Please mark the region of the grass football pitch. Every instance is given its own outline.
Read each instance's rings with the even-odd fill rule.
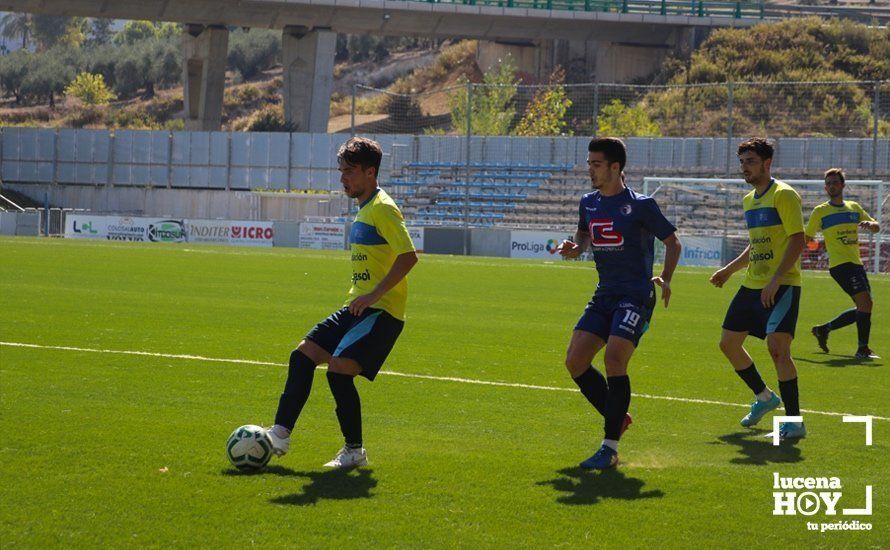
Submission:
[[[244,475],[230,467],[224,455],[225,438],[239,424],[270,424],[285,377],[288,354],[302,336],[343,302],[350,275],[348,253],[284,249],[258,249],[9,238],[0,240],[0,539],[3,547],[331,547],[345,544],[380,547],[770,547],[883,547],[890,544],[890,371],[890,360],[857,362],[855,325],[831,334],[829,355],[819,351],[808,329],[852,305],[827,273],[806,273],[794,348],[808,438],[775,448],[767,437],[771,418],[752,430],[738,426],[751,395],[717,348],[723,314],[742,278],[739,273],[721,290],[708,285],[709,270],[681,268],[675,276],[670,308],[660,306],[630,365],[634,423],[621,442],[621,466],[605,473],[581,472],[576,464],[597,450],[602,422],[568,377],[562,361],[571,330],[595,286],[593,264],[425,255],[411,274],[407,325],[377,382],[358,381],[370,467],[345,472],[322,469],[342,444],[326,379],[320,371],[287,453],[259,474]],[[823,506],[811,515],[774,516],[774,473],[784,478],[837,477],[842,486],[835,516]],[[871,341],[877,354],[890,357],[890,277],[871,275],[875,305]],[[747,345],[768,385],[778,389],[764,342],[750,338]],[[865,444],[865,423],[843,423],[842,413],[873,416],[871,447]],[[873,487],[872,515],[844,515],[841,510],[864,508],[867,486]],[[801,510],[812,513],[813,502],[804,500]]]

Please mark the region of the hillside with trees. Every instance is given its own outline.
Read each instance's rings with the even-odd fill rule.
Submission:
[[[463,134],[469,109],[474,135],[512,135],[609,134],[628,136],[723,136],[731,129],[734,134],[760,133],[789,136],[867,137],[874,134],[875,95],[880,103],[879,136],[890,137],[890,28],[871,27],[846,20],[808,18],[761,24],[749,29],[718,29],[688,58],[669,58],[648,86],[564,84],[565,72],[558,67],[545,86],[523,86],[509,58],[485,73],[477,67],[475,41],[439,42],[429,39],[338,35],[330,129],[346,130],[352,122],[354,84],[370,83],[382,89],[359,88],[355,106],[357,130],[368,132]],[[21,51],[0,58],[0,123],[8,125],[181,130],[183,109],[178,24],[129,21],[120,32],[110,33],[107,21],[12,14],[0,21],[0,32],[31,44],[35,52]],[[222,126],[225,130],[292,131],[284,120],[280,96],[281,72],[280,33],[272,30],[231,30]],[[467,83],[478,83],[468,106]],[[874,81],[889,81],[875,93]],[[821,84],[789,84],[801,81],[828,82]]]
[[[110,31],[110,20],[7,14],[0,22],[0,35],[21,40],[27,48],[0,57],[0,125],[88,128],[181,129],[183,104],[180,25],[130,20],[117,34]],[[281,100],[281,51],[280,32],[261,29],[232,29],[230,33],[223,115],[223,129],[286,131]],[[433,60],[432,49],[438,43],[430,39],[337,35],[336,73],[375,74],[366,67],[392,60],[393,64],[417,52],[426,52]],[[382,82],[385,86],[402,74],[396,69],[393,76]]]
[[[651,91],[640,98],[639,104],[659,126],[664,135],[719,135],[727,131],[728,83],[733,83],[733,129],[736,134],[759,132],[809,136],[864,137],[873,135],[874,82],[890,80],[890,28],[871,27],[846,20],[807,18],[760,25],[747,29],[724,29],[715,31],[689,59],[670,59],[654,83],[680,87]],[[884,117],[879,130],[881,136],[890,138],[890,81],[880,91],[880,109]],[[824,85],[792,85],[783,83],[800,81],[833,83]]]

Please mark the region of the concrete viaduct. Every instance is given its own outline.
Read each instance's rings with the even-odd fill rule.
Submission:
[[[284,72],[283,85],[285,116],[300,132],[326,132],[332,86],[336,33],[476,38],[498,44],[481,52],[481,65],[490,63],[507,48],[524,66],[535,65],[540,74],[567,58],[585,59],[587,73],[600,82],[620,82],[651,72],[669,51],[687,51],[695,45],[697,32],[716,27],[747,27],[763,20],[756,16],[688,14],[632,13],[585,10],[585,0],[580,0],[580,10],[520,8],[517,1],[469,0],[467,4],[438,1],[381,0],[0,0],[0,10],[42,14],[176,22],[185,24],[182,35],[185,129],[197,131],[212,131],[220,129],[229,30],[230,26],[281,29]]]

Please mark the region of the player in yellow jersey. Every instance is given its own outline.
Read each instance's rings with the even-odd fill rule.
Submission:
[[[738,374],[756,396],[749,413],[740,421],[743,427],[755,426],[768,412],[777,408],[784,399],[786,416],[800,416],[798,384],[796,366],[790,353],[798,315],[800,296],[800,256],[805,244],[800,196],[792,187],[771,177],[770,169],[774,151],[772,145],[763,138],[752,138],[740,144],[737,151],[745,181],[755,188],[743,198],[745,220],[749,231],[749,244],[737,258],[711,276],[710,282],[719,288],[736,272],[747,266],[745,279],[728,309],[723,325],[720,347]],[[766,340],[777,374],[781,399],[765,385],[743,343],[749,334]],[[780,439],[802,438],[807,434],[803,422],[785,422],[780,424]]]
[[[813,240],[818,232],[822,233],[829,258],[829,272],[842,289],[852,297],[856,307],[845,311],[829,322],[811,328],[822,351],[829,352],[827,343],[829,332],[856,322],[858,332],[858,347],[855,357],[859,359],[875,359],[880,358],[868,347],[871,324],[872,301],[868,279],[860,257],[858,234],[859,227],[876,234],[880,229],[879,224],[856,202],[844,200],[845,179],[843,171],[837,167],[824,172],[825,190],[830,200],[815,207],[808,221],[805,232],[808,239]]]
[[[358,201],[359,209],[350,231],[352,282],[345,305],[314,327],[291,354],[288,374],[273,427],[266,430],[276,455],[288,452],[291,432],[310,393],[316,365],[328,363],[327,377],[336,405],[336,415],[346,444],[326,466],[334,469],[367,465],[367,454],[363,447],[361,402],[353,380],[358,374],[373,381],[403,329],[407,296],[406,276],[418,260],[401,212],[391,197],[378,186],[377,177],[382,156],[380,145],[366,138],[352,138],[339,148],[337,157],[341,183],[347,196]]]

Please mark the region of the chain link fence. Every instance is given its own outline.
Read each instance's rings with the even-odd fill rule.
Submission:
[[[401,94],[356,84],[353,88],[351,116],[351,129],[353,134],[398,134],[421,135],[445,135],[451,132],[454,125],[452,121],[452,103],[459,100],[467,87],[459,86],[447,87],[436,91],[411,94]]]
[[[391,133],[422,135],[525,136],[584,136],[613,135],[625,137],[724,137],[730,142],[742,136],[759,135],[788,138],[871,138],[875,143],[872,154],[878,163],[878,138],[890,138],[890,81],[837,82],[750,82],[665,86],[614,84],[487,85],[470,83],[417,94],[397,94],[364,86],[355,86],[352,101],[352,134]]]
[[[805,214],[824,199],[820,175],[828,167],[847,168],[849,177],[876,180],[890,172],[890,82],[750,82],[669,86],[618,84],[563,84],[558,77],[548,85],[461,84],[422,94],[396,94],[364,86],[354,87],[352,134],[396,133],[413,135],[410,142],[392,148],[388,183],[410,223],[421,225],[459,225],[465,228],[490,226],[546,230],[568,230],[580,195],[589,190],[589,181],[583,161],[589,136],[622,136],[628,144],[628,185],[645,193],[657,192],[665,210],[686,235],[720,237],[728,248],[746,243],[746,233],[737,212],[747,185],[727,180],[689,181],[690,176],[738,178],[735,148],[747,136],[760,135],[777,139],[777,156],[773,172],[782,179],[817,178],[802,184]],[[885,187],[872,180],[865,186],[850,185],[850,197],[878,217],[885,228],[889,226]],[[886,269],[890,251],[881,236],[863,235],[863,254],[879,269]],[[808,250],[807,268],[824,269],[824,255],[819,248]],[[668,178],[652,188],[645,189],[652,176]]]

